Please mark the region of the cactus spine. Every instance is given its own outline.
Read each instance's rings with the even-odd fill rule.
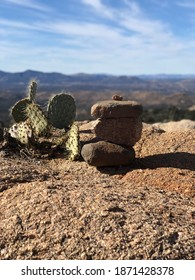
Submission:
[[[57,95],[56,95],[49,100],[48,107],[47,106],[48,117],[52,125],[57,128],[61,129],[70,127],[74,120],[75,120],[76,112],[76,107],[74,98],[70,95],[68,94],[62,93]]]

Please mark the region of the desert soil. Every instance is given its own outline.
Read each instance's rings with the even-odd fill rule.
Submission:
[[[88,165],[84,161],[72,162],[68,161],[59,156],[55,158],[32,155],[28,150],[18,151],[0,150],[0,259],[98,259],[102,260],[107,259],[195,259],[195,143],[195,130],[165,132],[148,125],[144,127],[141,140],[135,145],[136,159],[132,165],[124,167],[110,167],[98,169]],[[80,139],[85,140],[93,136],[83,132]]]

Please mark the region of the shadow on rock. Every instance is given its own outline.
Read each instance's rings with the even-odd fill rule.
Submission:
[[[139,167],[140,168],[144,169],[148,168],[153,169],[163,167],[169,167],[181,169],[186,169],[190,170],[195,171],[195,154],[188,153],[184,152],[178,152],[174,153],[169,153],[153,155],[142,158],[136,159],[136,162]]]
[[[133,163],[127,166],[104,167],[98,167],[97,169],[102,173],[109,174],[110,176],[115,175],[124,175],[129,172],[136,169],[154,169],[164,167],[176,168],[181,169],[186,169],[190,170],[195,171],[195,154],[188,153],[184,152],[179,152],[175,153],[170,153],[153,155],[144,157],[145,158],[136,158]]]

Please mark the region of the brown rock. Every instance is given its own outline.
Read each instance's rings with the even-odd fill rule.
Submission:
[[[141,138],[142,126],[142,122],[141,117],[137,118],[131,118],[109,119],[100,119],[99,121],[94,128],[95,133],[97,137],[101,138],[103,140],[109,141],[113,143],[118,144],[130,146],[132,146]]]
[[[170,131],[168,132],[175,131],[186,131],[190,130],[195,129],[195,121],[191,120],[183,119],[184,120],[177,121],[173,121],[165,123],[157,123],[153,124],[153,127],[155,127],[163,129],[165,131]]]
[[[142,105],[134,101],[124,101],[114,100],[111,100],[107,101],[102,101],[97,103],[92,106],[91,111],[91,115],[96,118],[120,118],[139,117],[142,113]]]
[[[81,151],[82,156],[87,163],[94,166],[98,167],[107,166],[114,166],[127,165],[131,164],[135,157],[135,153],[133,148],[126,149],[121,146],[107,142],[103,141],[100,141],[96,143],[92,143],[84,145]]]

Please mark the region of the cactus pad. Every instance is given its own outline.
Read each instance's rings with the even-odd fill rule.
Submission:
[[[30,102],[28,98],[24,98],[26,99],[23,99],[17,102],[11,109],[11,114],[16,123],[22,122],[26,120],[26,115],[25,111],[27,106]]]
[[[9,134],[10,132],[11,137],[17,139],[20,143],[24,144],[28,144],[29,138],[33,137],[32,136],[32,132],[31,127],[26,123],[28,122],[20,122],[22,123],[14,124],[9,130]]]
[[[25,112],[29,122],[30,122],[34,135],[39,136],[43,136],[47,134],[49,130],[49,124],[48,120],[44,114],[42,110],[38,105],[34,103],[31,103],[27,105]]]
[[[76,112],[76,107],[74,98],[70,95],[68,94],[62,93],[57,95],[56,95],[52,98],[49,101],[47,109],[48,113],[48,117],[50,121],[53,126],[60,129],[64,128],[68,128],[73,122],[75,120]]]
[[[65,157],[69,159],[74,161],[75,160],[79,159],[80,155],[80,146],[79,135],[79,131],[78,126],[74,123],[73,123],[68,133],[68,140],[66,141],[65,150]]]
[[[34,80],[32,80],[29,84],[29,92],[28,97],[31,102],[35,102],[35,98],[37,89],[37,82]]]

